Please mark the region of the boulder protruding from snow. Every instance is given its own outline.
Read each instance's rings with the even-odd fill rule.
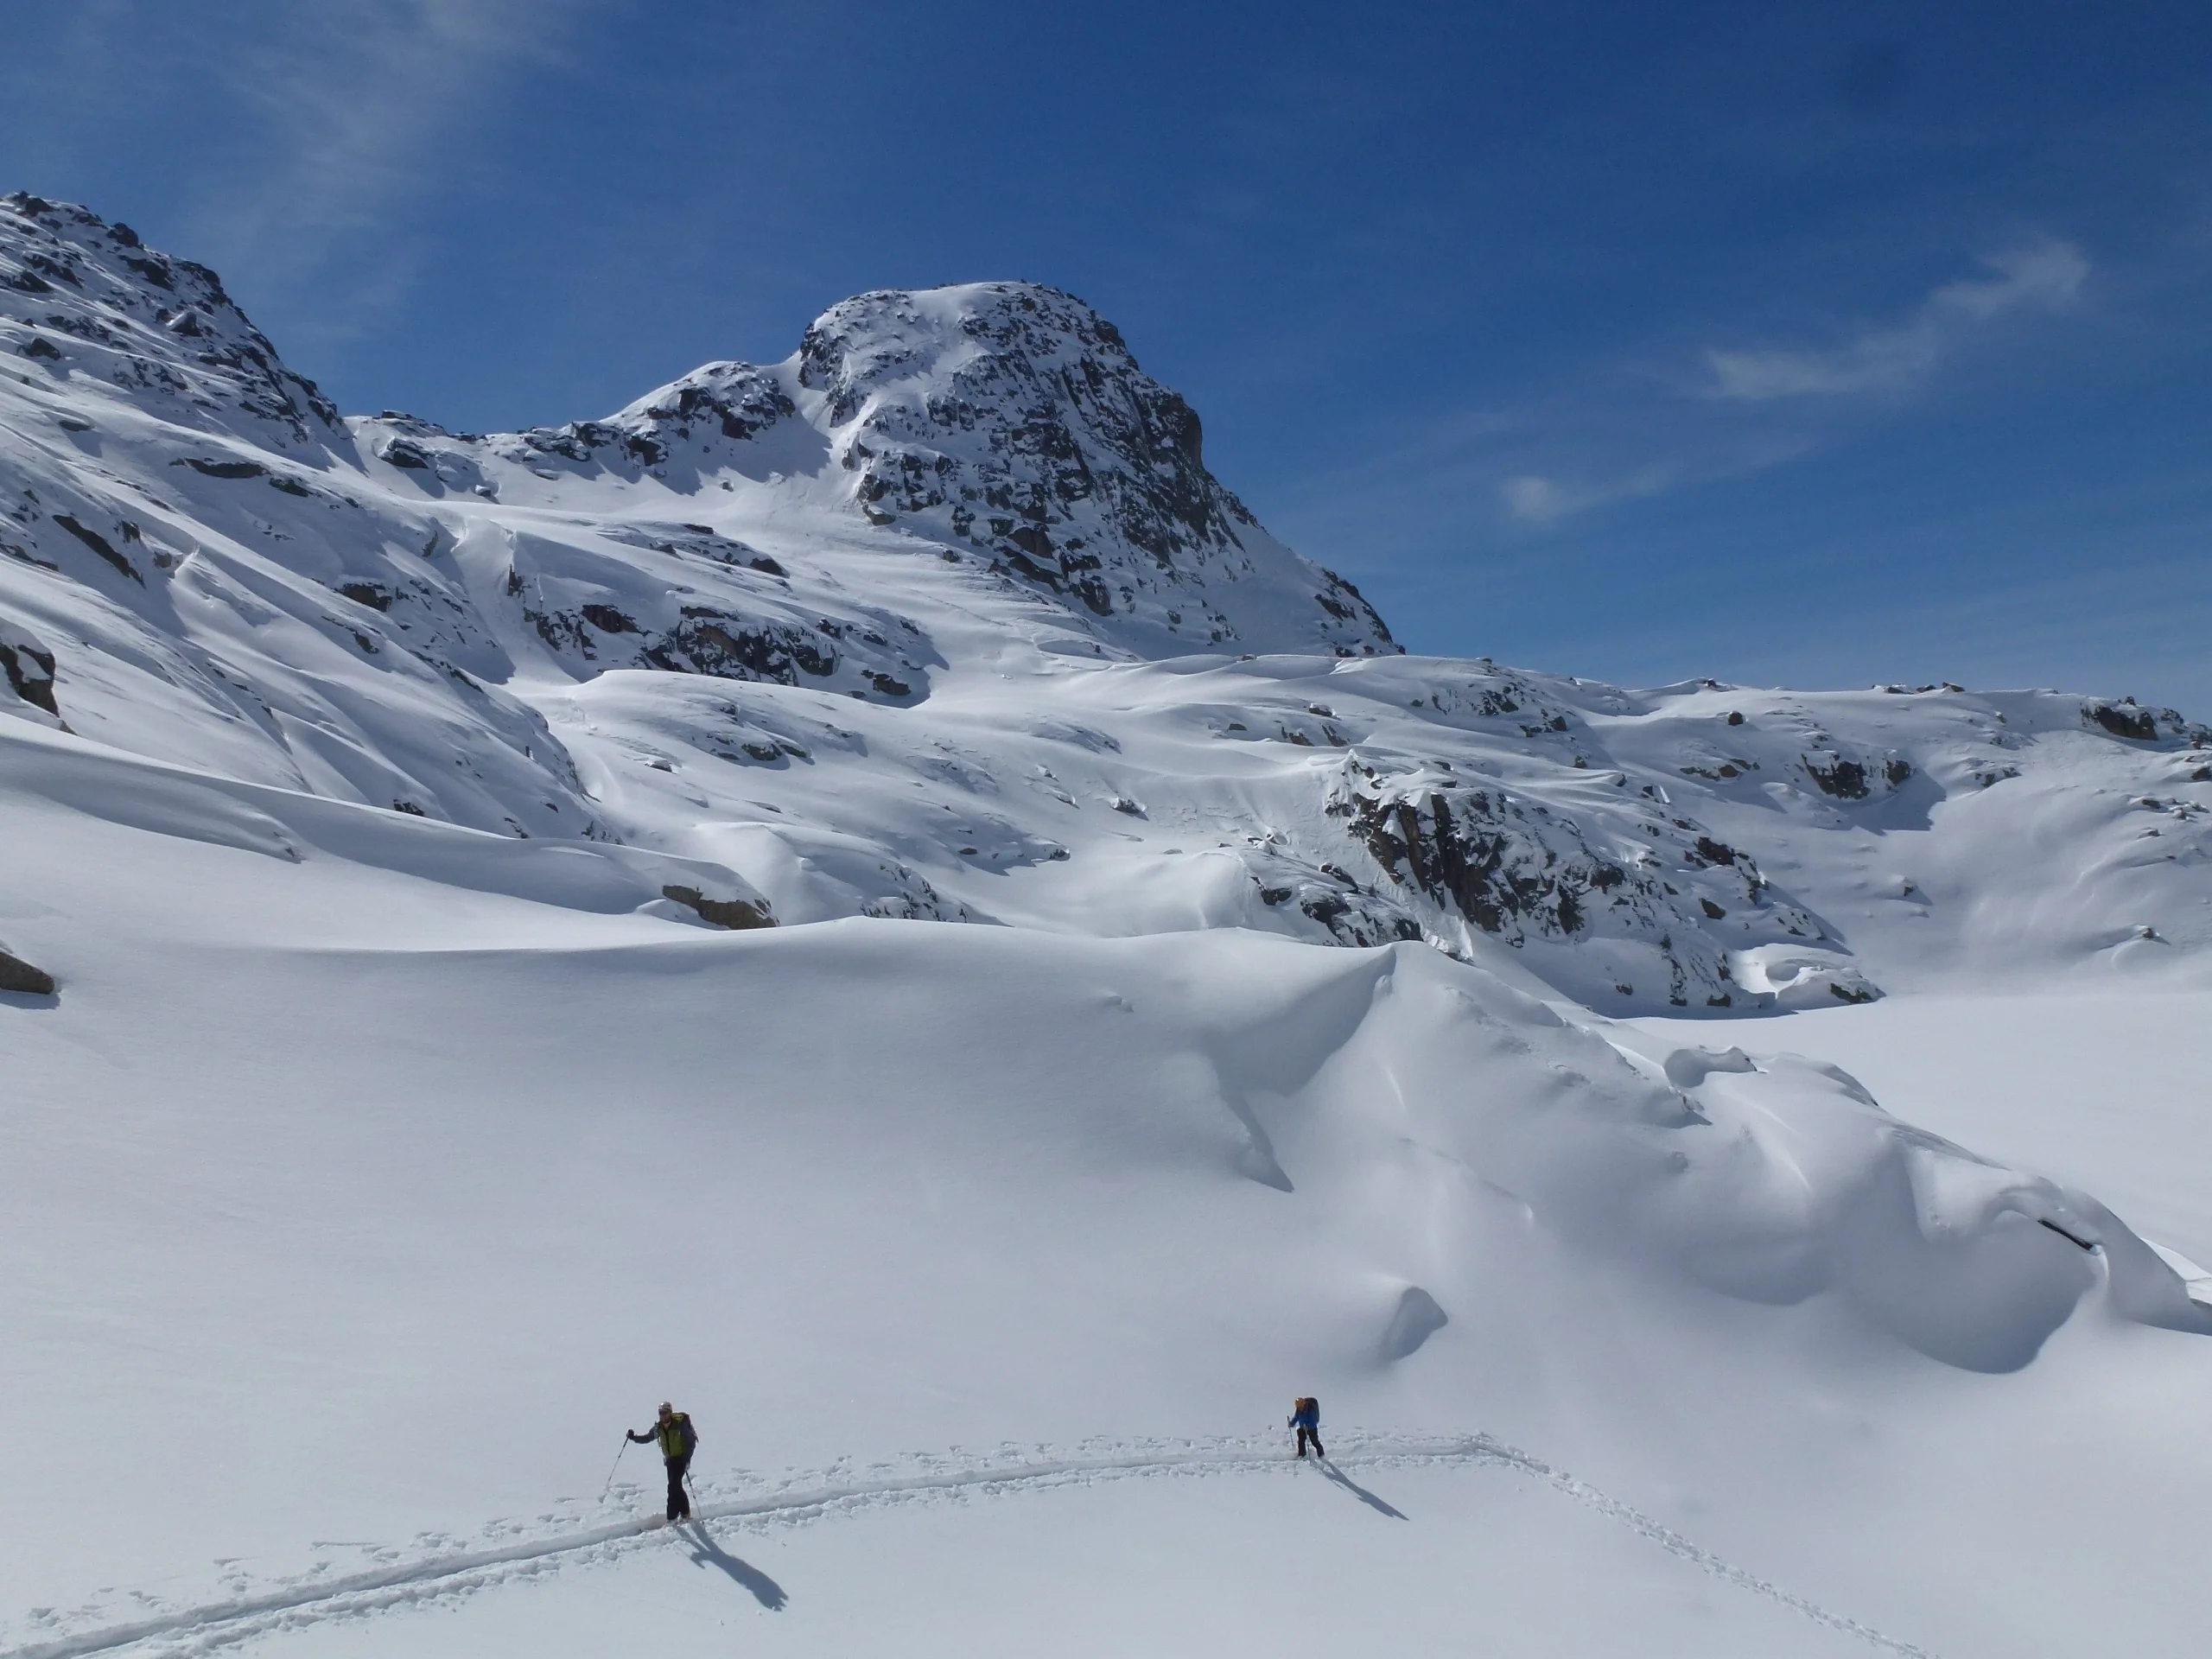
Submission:
[[[1419,1286],[1408,1286],[1401,1294],[1380,1344],[1380,1354],[1387,1363],[1405,1358],[1419,1350],[1433,1333],[1449,1323],[1447,1316],[1432,1294]]]
[[[54,655],[29,629],[0,616],[0,675],[3,675],[8,687],[21,702],[33,706],[58,719],[59,712],[54,690],[56,663]]]
[[[0,993],[46,996],[56,994],[56,982],[49,973],[0,948]]]
[[[706,896],[698,888],[680,885],[666,885],[662,889],[663,897],[696,912],[703,920],[716,926],[736,931],[774,926],[767,901],[756,893],[749,898],[719,899]]]

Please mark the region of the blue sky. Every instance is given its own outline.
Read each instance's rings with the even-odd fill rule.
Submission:
[[[79,200],[173,251],[212,264],[287,356],[352,410],[398,407],[475,430],[601,414],[706,359],[781,359],[814,314],[852,291],[1014,275],[1069,288],[1117,321],[1146,366],[1201,410],[1210,463],[1281,535],[1361,583],[1409,645],[1647,684],[1691,676],[1834,686],[1897,679],[2076,686],[2212,712],[2212,9],[2187,3],[1584,4],[1556,0],[1440,5],[661,3],[543,0],[73,2],[11,7],[0,79],[0,184]]]

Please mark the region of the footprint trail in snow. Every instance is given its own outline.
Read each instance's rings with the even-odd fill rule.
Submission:
[[[0,1649],[0,1659],[82,1659],[97,1655],[129,1655],[139,1659],[195,1652],[393,1608],[455,1599],[568,1566],[603,1562],[655,1543],[666,1524],[656,1515],[551,1531],[512,1541],[431,1554],[342,1576],[295,1577],[223,1600]],[[900,1475],[881,1466],[853,1478],[835,1469],[786,1479],[767,1491],[719,1497],[713,1483],[704,1486],[696,1510],[699,1519],[804,1522],[825,1516],[968,1492],[997,1497],[1103,1480],[1164,1475],[1219,1476],[1286,1471],[1294,1466],[1277,1446],[1251,1440],[1215,1439],[1169,1442],[1093,1443],[1061,1453],[1044,1448],[998,1459],[928,1459]],[[1324,1466],[1491,1465],[1530,1476],[1728,1585],[1787,1606],[1822,1625],[1904,1659],[1935,1659],[1928,1651],[1784,1590],[1572,1475],[1504,1442],[1481,1433],[1443,1438],[1351,1434]]]

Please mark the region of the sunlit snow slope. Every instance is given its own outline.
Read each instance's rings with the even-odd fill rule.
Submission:
[[[826,312],[783,365],[712,364],[602,421],[478,437],[399,415],[344,421],[196,268],[73,207],[0,198],[0,1014],[2,1654],[284,1652],[900,1651],[1711,1653],[2186,1651],[2196,1619],[2187,1493],[2205,1488],[2212,1289],[2180,1248],[2212,1224],[2186,1195],[2021,1118],[1999,1164],[1891,1117],[1831,1053],[1836,1031],[1875,1032],[1904,1076],[1955,1078],[1930,1116],[1981,1128],[2028,1098],[1999,1056],[1961,1076],[1910,1013],[1966,994],[2069,1011],[2149,988],[2181,1013],[2086,1061],[2113,1141],[2131,1135],[2127,1065],[2191,1065],[2212,927],[2205,728],[2125,699],[1936,686],[1803,694],[1697,683],[1649,691],[1401,652],[1354,589],[1277,543],[1204,467],[1198,418],[1079,301],[1020,283],[860,296]],[[670,1394],[699,1416],[703,1532],[641,1532],[654,1475],[635,1450],[600,1491],[620,1434]],[[1293,1392],[1323,1395],[1335,1470],[1284,1469],[1273,1427]],[[2158,1198],[2150,1242],[2091,1193],[2097,1169]]]

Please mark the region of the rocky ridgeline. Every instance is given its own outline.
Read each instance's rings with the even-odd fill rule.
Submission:
[[[1761,1006],[1772,999],[1738,982],[1731,962],[1741,952],[1774,946],[1835,948],[1820,917],[1764,877],[1751,854],[1730,845],[1671,801],[1665,784],[1619,767],[1589,714],[1631,715],[1636,701],[1611,687],[1570,682],[1571,703],[1529,676],[1484,661],[1431,666],[1411,707],[1438,720],[1415,755],[1360,703],[1312,703],[1274,720],[1274,741],[1346,751],[1325,783],[1322,841],[1250,838],[1243,857],[1265,904],[1300,912],[1347,945],[1422,938],[1461,956],[1484,938],[1535,957],[1567,954],[1574,966],[1542,970],[1598,1007],[1630,1001],[1701,1010]],[[1868,763],[1833,747],[1818,748],[1792,770],[1788,787],[1822,797]],[[1874,773],[1883,789],[1911,769],[1895,760]],[[1509,783],[1499,774],[1516,759],[1526,778]],[[1760,764],[1745,758],[1728,775],[1748,777]],[[1852,1000],[1863,982],[1851,980],[1834,994]],[[1694,756],[1681,775],[1707,775]]]
[[[1674,815],[1647,791],[1624,835],[1617,812],[1587,823],[1500,785],[1462,778],[1442,763],[1389,773],[1370,766],[1349,773],[1325,808],[1362,847],[1385,889],[1400,896],[1424,933],[1452,943],[1452,924],[1465,925],[1518,950],[1536,943],[1586,947],[1590,961],[1611,961],[1618,973],[1601,987],[1624,998],[1654,990],[1649,977],[1663,974],[1665,1001],[1672,1007],[1730,1007],[1746,995],[1731,973],[1729,952],[1750,944],[1823,939],[1820,922],[1765,881],[1751,856],[1715,839],[1694,820]],[[1724,938],[1713,925],[1735,918]]]
[[[510,557],[493,603],[513,603],[543,647],[580,679],[617,668],[649,669],[726,679],[816,687],[905,705],[926,696],[930,671],[942,661],[915,620],[881,607],[817,591],[797,592],[780,563],[749,545],[701,525],[647,523],[605,526],[599,540],[626,550],[615,557],[581,556],[575,544],[519,532],[505,537]]]
[[[798,411],[778,372],[741,362],[709,363],[601,421],[582,421],[503,435],[490,441],[493,452],[517,461],[540,467],[564,462],[578,468],[621,463],[664,475],[672,466],[702,470],[729,454],[729,446],[745,444]]]
[[[88,652],[150,674],[134,702],[187,700],[190,719],[276,751],[254,774],[287,785],[332,788],[327,751],[337,743],[351,786],[377,804],[514,833],[616,834],[582,801],[571,760],[539,717],[499,689],[517,673],[517,650],[540,650],[579,680],[624,667],[798,684],[895,702],[920,698],[938,657],[912,621],[842,594],[799,590],[776,559],[702,524],[588,519],[564,540],[537,528],[505,532],[498,565],[456,556],[472,525],[449,506],[496,501],[486,460],[508,450],[541,463],[612,444],[645,461],[664,462],[687,423],[709,420],[718,438],[749,435],[791,405],[785,397],[745,425],[737,412],[757,372],[714,365],[620,418],[663,433],[656,443],[586,424],[492,443],[396,412],[350,423],[281,359],[205,268],[168,257],[80,208],[19,194],[0,202],[0,344],[22,359],[10,384],[34,395],[14,442],[0,443],[0,556],[56,582],[0,611],[8,689],[19,705],[63,721],[73,632],[79,700],[90,696]],[[474,734],[461,768],[390,764],[393,721]],[[87,728],[129,747],[129,716]],[[324,658],[334,645],[365,677]],[[333,706],[331,675],[353,682]]]
[[[2212,747],[2212,727],[2188,720],[2174,709],[2139,706],[2132,696],[2114,701],[2094,699],[2086,700],[2082,709],[2084,723],[2113,735],[2141,743],[2156,743],[2164,740],[2177,740],[2196,750]]]
[[[177,424],[231,433],[257,444],[295,448],[347,442],[337,410],[313,384],[285,367],[269,342],[231,300],[213,270],[145,247],[127,226],[109,224],[83,209],[18,192],[0,198],[0,349],[59,377],[73,372],[98,379]]]
[[[832,308],[807,328],[797,356],[779,366],[710,363],[607,417],[480,438],[394,413],[356,424],[369,452],[430,493],[495,493],[482,463],[493,456],[549,480],[650,479],[684,493],[720,474],[769,473],[761,446],[845,473],[844,499],[870,524],[982,556],[995,570],[1067,604],[1072,620],[1144,655],[1217,648],[1367,655],[1396,651],[1386,625],[1350,583],[1284,548],[1204,466],[1199,419],[1185,401],[1141,372],[1115,327],[1071,296],[1039,285],[1011,283],[864,295]]]

